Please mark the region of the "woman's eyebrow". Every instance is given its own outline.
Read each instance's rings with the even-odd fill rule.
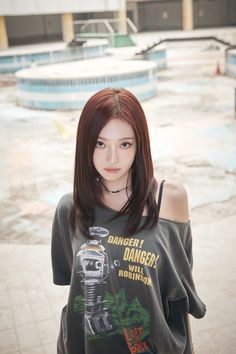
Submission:
[[[124,138],[118,139],[118,141],[127,140],[133,140],[136,138],[132,137],[126,137]],[[100,136],[98,138],[105,141],[110,140],[105,138],[104,138]]]

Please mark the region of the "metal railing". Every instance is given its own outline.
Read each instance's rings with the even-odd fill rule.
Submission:
[[[141,51],[136,53],[136,55],[138,55],[143,54],[164,43],[172,42],[191,41],[208,40],[206,41],[213,40],[223,45],[227,46],[227,47],[226,51],[230,49],[232,49],[236,47],[229,42],[227,42],[218,38],[214,36],[206,36],[204,37],[191,37],[173,38],[167,38],[154,43]]]
[[[105,29],[105,33],[113,34],[119,32],[119,26],[120,20],[117,18],[114,18],[110,19],[98,19],[80,20],[76,20],[74,21],[75,37],[76,36],[83,33],[90,33],[92,34],[97,33],[104,33],[104,31],[102,32],[101,28]],[[131,32],[136,33],[138,32],[138,30],[132,21],[128,18],[126,18],[127,28],[131,30]],[[76,28],[78,28],[78,30],[75,29]]]

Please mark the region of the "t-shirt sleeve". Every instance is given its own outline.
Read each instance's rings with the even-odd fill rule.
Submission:
[[[187,263],[181,263],[183,268],[181,274],[181,280],[186,292],[187,296],[188,313],[192,315],[197,318],[200,318],[204,316],[206,311],[206,307],[199,297],[196,290],[193,278],[192,269],[193,265],[192,246],[192,231],[190,221],[181,234],[182,243],[186,255]]]
[[[165,313],[167,320],[170,314],[170,304],[179,300],[182,300],[181,304],[185,304],[183,311],[192,315],[197,318],[200,318],[204,316],[207,308],[198,295],[194,284],[192,269],[193,262],[192,251],[192,233],[190,221],[187,223],[172,223],[168,225],[168,229],[162,229],[165,231],[165,256],[163,259],[163,268],[165,271],[161,273],[159,279],[161,284],[163,303]]]
[[[188,223],[175,223],[169,224],[168,233],[166,233],[165,245],[166,255],[163,265],[165,270],[164,274],[161,278],[163,307],[167,322],[174,338],[178,344],[185,348],[183,354],[188,354],[192,353],[189,330],[187,323],[187,317],[189,313],[196,318],[200,318],[204,316],[207,308],[198,295],[194,283],[192,271],[193,260],[192,253],[192,232],[190,222]]]
[[[193,261],[192,244],[192,231],[190,221],[187,225],[186,230],[183,231],[180,236],[181,236],[182,241],[185,252],[190,266],[192,270],[193,266]]]
[[[51,257],[53,277],[53,283],[57,285],[70,285],[72,262],[72,252],[71,237],[69,225],[69,214],[70,210],[69,203],[69,195],[65,195],[67,196],[62,197],[57,206],[54,216],[52,226],[51,251]]]

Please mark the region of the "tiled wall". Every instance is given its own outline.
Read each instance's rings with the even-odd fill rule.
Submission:
[[[62,50],[56,50],[48,51],[37,53],[30,53],[6,55],[0,55],[0,73],[13,73],[19,70],[33,66],[38,65],[53,64],[61,62],[83,59],[105,56],[106,54],[106,49],[110,46],[107,44],[100,44],[94,46],[71,48],[66,48]]]
[[[236,77],[236,50],[231,50],[233,51],[228,51],[226,57],[226,71],[229,76]]]
[[[81,109],[90,96],[100,89],[107,87],[123,87],[128,89],[135,94],[140,101],[143,101],[156,95],[156,71],[157,67],[155,63],[146,62],[146,69],[137,67],[136,72],[128,73],[122,73],[122,64],[117,73],[112,75],[106,74],[106,69],[104,66],[104,72],[98,76],[90,76],[88,72],[87,77],[79,78],[79,74],[73,79],[43,79],[45,78],[32,79],[27,77],[27,73],[29,69],[25,71],[25,78],[22,74],[17,77],[17,94],[19,103],[24,106],[32,108],[49,110],[66,109],[66,110]]]

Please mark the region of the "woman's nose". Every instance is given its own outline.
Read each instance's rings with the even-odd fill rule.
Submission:
[[[115,147],[110,147],[107,152],[107,161],[112,164],[115,164],[118,160],[118,155],[117,148]]]

